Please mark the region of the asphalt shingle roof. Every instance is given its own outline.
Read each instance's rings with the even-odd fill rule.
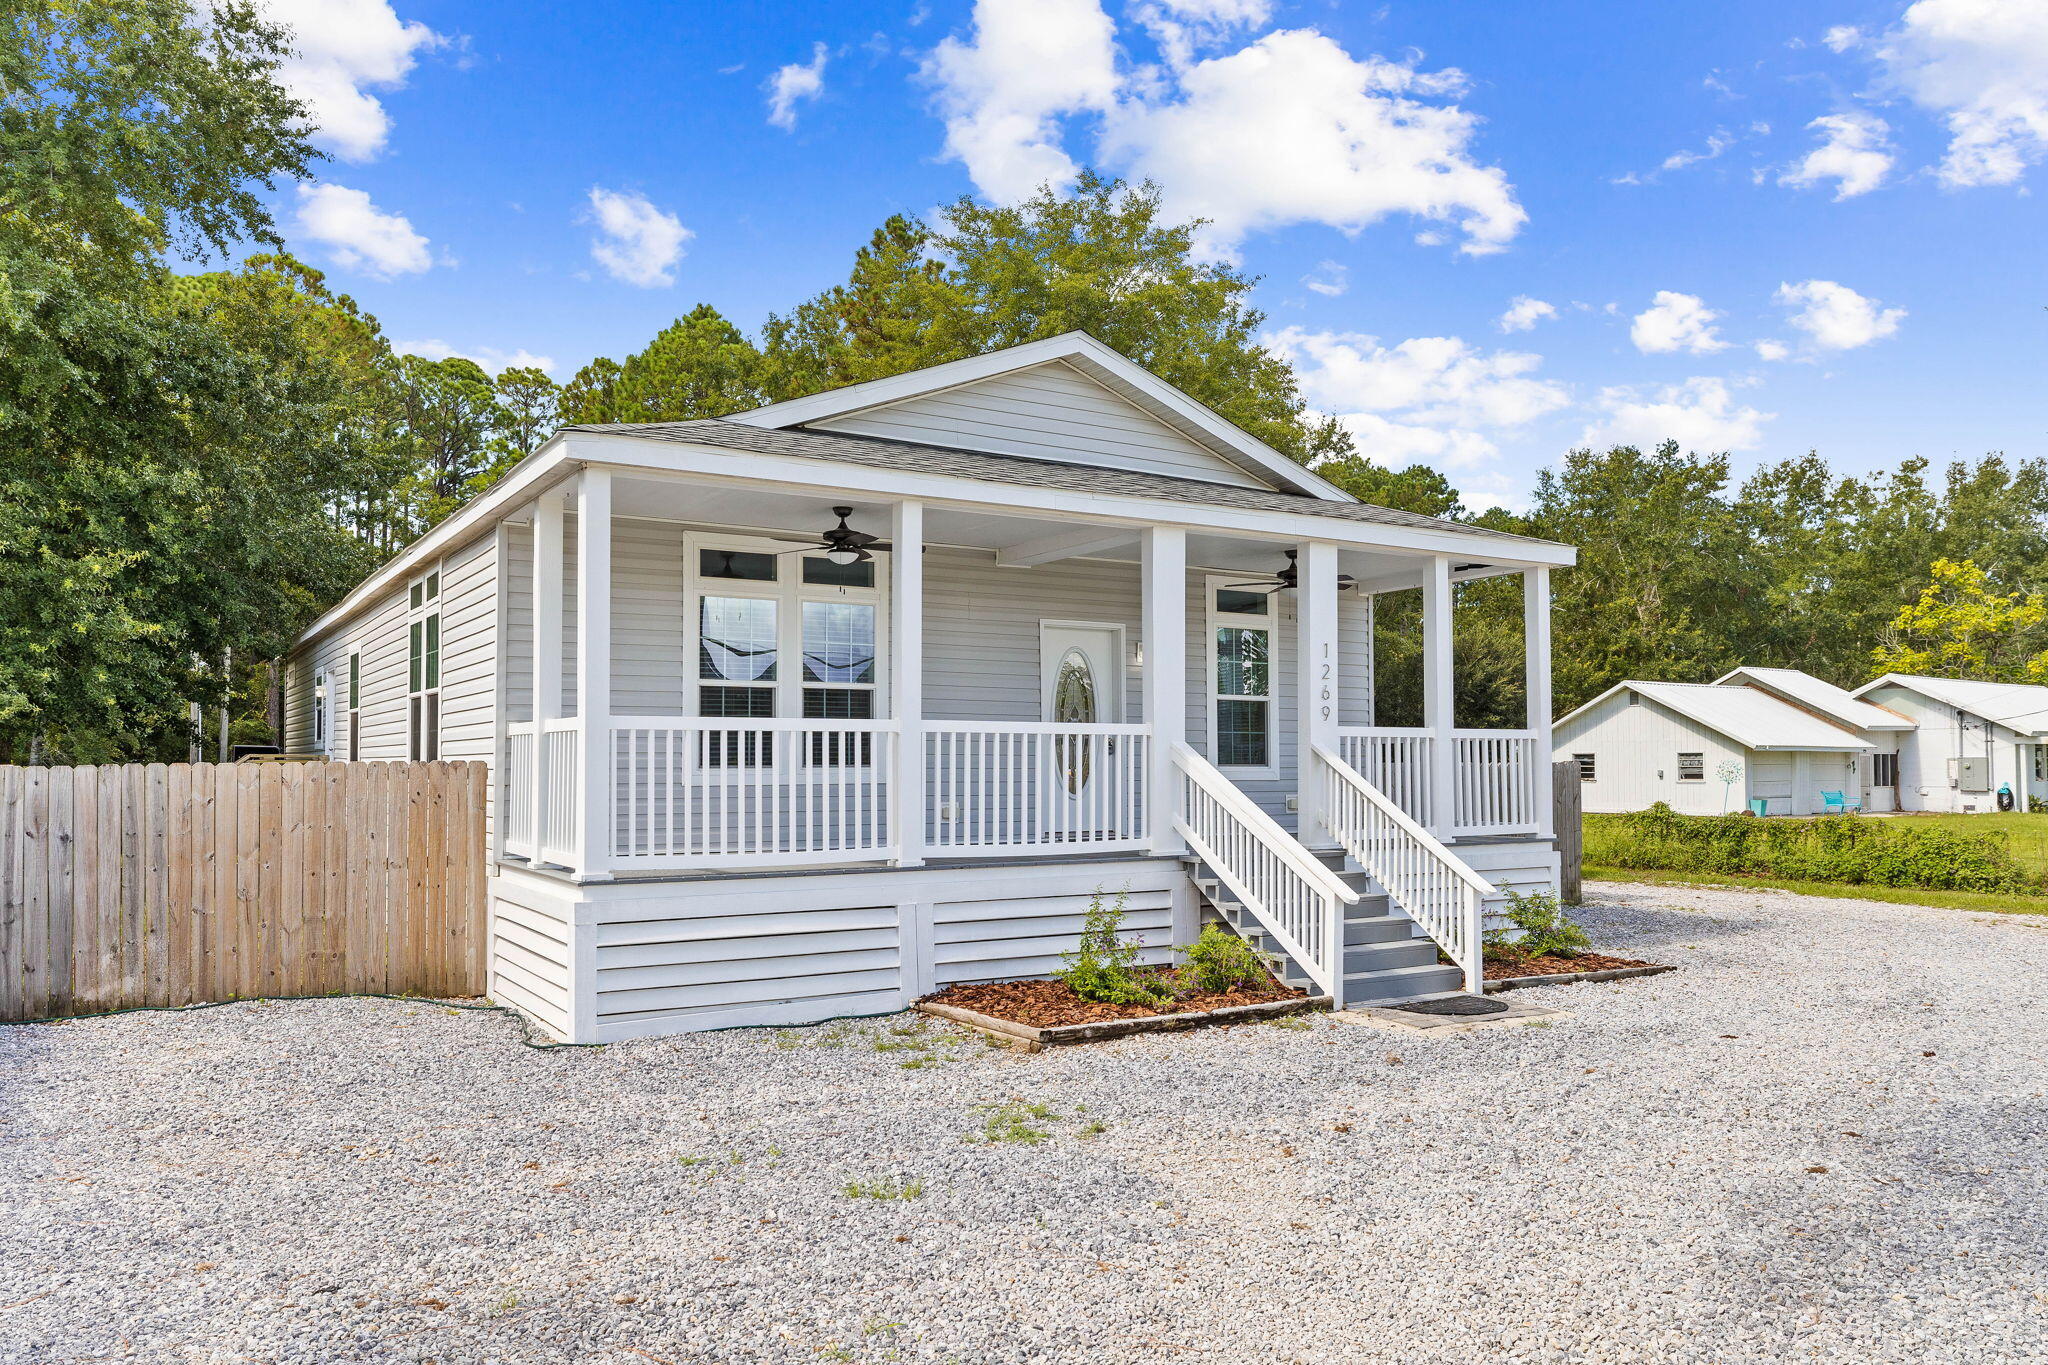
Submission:
[[[1304,494],[1223,484],[1137,471],[798,428],[769,428],[715,419],[671,423],[575,425],[567,430],[622,435],[684,444],[966,478],[1021,486],[1152,498],[1184,503],[1315,516],[1372,524],[1482,536],[1511,544],[1554,544],[1534,538],[1358,502],[1333,501]]]

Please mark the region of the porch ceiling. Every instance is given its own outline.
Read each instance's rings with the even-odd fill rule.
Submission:
[[[886,537],[890,522],[889,504],[834,490],[786,491],[623,475],[615,480],[616,516],[670,520],[699,526],[763,532],[798,540],[815,536],[835,524],[835,506],[853,506],[852,526]],[[995,552],[1032,552],[1039,563],[1062,557],[1055,541],[1066,534],[1088,530],[1114,536],[1118,529],[1100,522],[929,507],[925,519],[927,543]],[[1193,532],[1188,536],[1187,555],[1190,566],[1248,573],[1275,572],[1284,564],[1283,551],[1293,541]],[[1339,552],[1339,571],[1364,580],[1419,574],[1425,556],[1392,550],[1368,551],[1346,548]],[[1090,558],[1138,563],[1139,535],[1134,527],[1122,543],[1092,546],[1079,552]]]

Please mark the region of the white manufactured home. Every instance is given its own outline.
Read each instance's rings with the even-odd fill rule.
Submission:
[[[582,1042],[889,1011],[948,983],[1050,974],[1072,944],[1091,895],[1128,893],[1129,921],[1156,961],[1218,916],[1282,961],[1290,976],[1350,1004],[1479,987],[1481,919],[1504,891],[1556,884],[1547,769],[1549,571],[1574,560],[1569,547],[1359,503],[1090,337],[1074,334],[716,420],[564,429],[495,486],[407,549],[315,623],[290,656],[286,746],[344,761],[476,757],[493,766],[490,992],[560,1037]],[[1456,583],[1519,574],[1527,613],[1527,725],[1509,731],[1462,730],[1454,723],[1451,627]],[[1423,594],[1426,725],[1375,726],[1370,626],[1376,593]]]
[[[2048,687],[1889,673],[1857,689],[1855,695],[1909,718],[1913,727],[1901,747],[1901,790],[1904,810],[1970,813],[1997,810],[2000,788],[2010,791],[2015,809],[2028,810],[2030,799],[2048,802]]]

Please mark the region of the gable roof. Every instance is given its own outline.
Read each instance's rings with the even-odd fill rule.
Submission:
[[[1152,498],[1184,503],[1277,512],[1371,524],[1446,532],[1500,541],[1504,548],[1519,545],[1556,546],[1554,542],[1350,500],[1334,501],[1306,495],[1122,469],[927,445],[884,438],[790,428],[764,428],[728,418],[649,424],[590,424],[567,427],[564,431],[619,435],[705,447],[795,457],[1033,487]]]
[[[1742,666],[1717,679],[1715,685],[1752,685],[1780,696],[1847,727],[1866,730],[1910,730],[1916,728],[1915,722],[1893,710],[1859,699],[1849,691],[1799,670]]]
[[[795,428],[843,417],[1060,360],[1221,458],[1265,482],[1323,500],[1353,501],[1346,493],[1085,332],[1076,331],[872,381],[847,386],[728,416],[725,421],[764,428]]]
[[[1734,741],[1742,747],[1760,750],[1809,750],[1859,752],[1874,748],[1853,733],[1757,687],[1672,683],[1629,680],[1621,683],[1554,722],[1554,729],[1623,691],[1633,691]]]
[[[1888,673],[1854,690],[1857,697],[1885,685],[1897,685],[2029,736],[2048,736],[2048,687],[2033,685]]]

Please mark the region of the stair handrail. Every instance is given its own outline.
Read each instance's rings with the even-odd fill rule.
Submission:
[[[1182,778],[1175,805],[1175,828],[1196,856],[1237,896],[1240,904],[1341,1008],[1343,979],[1343,907],[1358,901],[1360,896],[1220,771],[1182,742],[1169,751]],[[1236,825],[1237,839],[1198,820],[1191,796],[1195,791],[1208,799]],[[1282,884],[1274,885],[1276,871],[1283,876]],[[1268,866],[1259,868],[1260,854]]]
[[[1468,992],[1483,991],[1484,902],[1500,893],[1495,887],[1337,755],[1318,744],[1311,749],[1324,783],[1318,809],[1322,823],[1350,856],[1378,882],[1393,904],[1423,929],[1463,971]]]

